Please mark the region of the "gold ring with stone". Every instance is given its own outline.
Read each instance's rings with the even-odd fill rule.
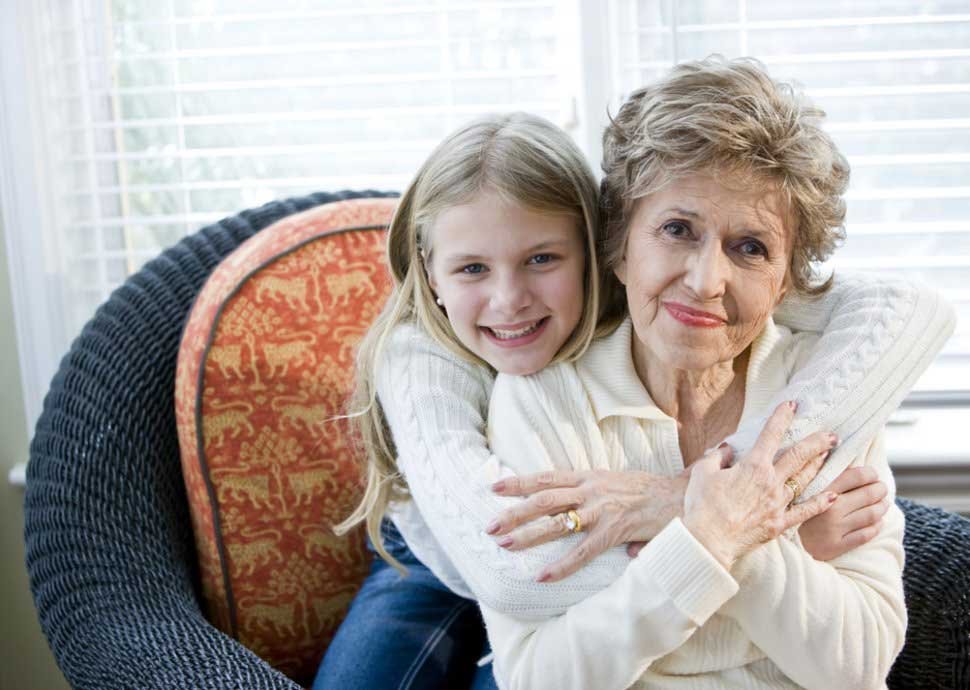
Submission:
[[[798,499],[802,491],[801,487],[797,480],[791,477],[784,482],[784,483],[792,492],[793,495],[790,503],[794,503],[794,501]]]
[[[582,522],[579,515],[576,510],[570,510],[562,514],[564,517],[564,526],[571,532],[578,533],[582,531]]]

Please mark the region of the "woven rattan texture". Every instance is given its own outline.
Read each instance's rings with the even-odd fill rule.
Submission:
[[[957,515],[899,498],[898,503],[906,514],[904,586],[909,619],[906,643],[889,676],[889,687],[895,690],[949,689],[970,690],[970,521]]]
[[[181,329],[197,293],[215,266],[246,239],[281,218],[319,204],[343,199],[391,195],[372,192],[344,192],[336,194],[320,193],[270,204],[220,221],[179,242],[126,281],[96,313],[67,353],[52,383],[31,446],[25,501],[26,562],[40,622],[63,672],[74,688],[97,690],[118,688],[294,689],[298,686],[208,623],[199,608],[194,546],[180,463],[174,411],[174,381]]]

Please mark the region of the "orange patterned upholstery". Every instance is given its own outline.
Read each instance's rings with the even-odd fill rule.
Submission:
[[[360,495],[360,478],[346,423],[331,418],[343,412],[352,385],[354,347],[382,307],[391,286],[384,259],[385,231],[396,204],[396,199],[363,199],[323,205],[284,219],[254,236],[218,266],[197,298],[183,334],[176,377],[177,420],[183,467],[198,551],[203,599],[212,623],[298,682],[308,683],[367,570],[369,560],[361,529],[338,539],[331,528],[352,510]]]

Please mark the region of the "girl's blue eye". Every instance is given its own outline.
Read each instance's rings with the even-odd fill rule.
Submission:
[[[742,254],[748,257],[763,257],[767,258],[768,252],[765,246],[761,242],[754,240],[746,240],[739,245],[739,249]]]
[[[474,263],[462,267],[461,270],[462,273],[471,274],[480,274],[486,270],[484,264],[478,263]]]
[[[537,254],[530,258],[529,263],[536,264],[546,264],[552,261],[554,257],[552,254]]]

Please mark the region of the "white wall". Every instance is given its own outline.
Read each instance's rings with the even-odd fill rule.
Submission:
[[[9,485],[6,479],[11,467],[27,458],[28,448],[20,369],[14,332],[10,325],[13,321],[10,281],[2,224],[0,226],[0,323],[7,324],[0,332],[0,408],[0,522],[0,607],[4,614],[0,618],[0,688],[24,690],[67,690],[69,686],[60,673],[39,626],[29,589],[24,560],[23,515],[23,489]]]

